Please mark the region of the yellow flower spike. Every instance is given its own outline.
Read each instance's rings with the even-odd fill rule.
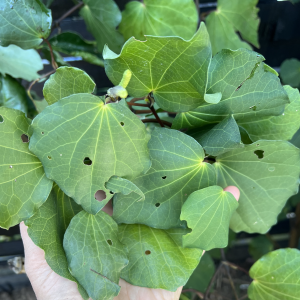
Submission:
[[[120,86],[124,88],[125,89],[128,85],[132,76],[132,71],[128,69],[125,71],[124,71],[122,79],[119,85]]]
[[[128,69],[123,74],[122,80],[121,81],[119,85],[109,89],[107,92],[107,93],[111,100],[116,101],[120,98],[125,99],[123,98],[127,98],[128,94],[126,88],[132,76],[132,72]]]

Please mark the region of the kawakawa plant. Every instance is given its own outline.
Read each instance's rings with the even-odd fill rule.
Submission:
[[[25,220],[29,235],[36,245],[44,250],[47,262],[56,273],[77,283],[83,299],[111,299],[119,293],[118,280],[122,278],[134,285],[173,291],[185,284],[200,261],[203,250],[226,247],[228,240],[228,230],[264,233],[274,224],[287,199],[298,191],[300,168],[300,150],[288,142],[300,126],[300,98],[298,90],[280,84],[277,73],[263,62],[264,58],[250,49],[222,50],[213,57],[206,25],[202,24],[190,41],[177,37],[161,37],[147,36],[145,42],[130,38],[124,45],[120,54],[115,54],[106,46],[103,53],[106,73],[115,86],[103,97],[92,95],[95,85],[87,74],[76,68],[60,67],[44,85],[44,94],[49,106],[31,122],[21,111],[0,107],[0,193],[0,226],[6,229]],[[296,299],[300,269],[294,270],[294,262],[300,260],[298,250],[278,250],[255,264],[250,273],[254,280],[249,289],[249,299],[275,299],[276,295],[284,293],[287,299]],[[222,190],[229,185],[237,186],[241,193],[239,202],[229,193]],[[100,210],[113,198],[113,217]],[[134,112],[142,107],[146,115],[141,119]],[[171,124],[166,112],[177,115]]]

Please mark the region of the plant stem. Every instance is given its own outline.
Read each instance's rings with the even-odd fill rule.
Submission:
[[[51,29],[52,30],[57,27],[58,27],[61,21],[62,21],[78,9],[82,7],[84,4],[83,2],[79,2],[78,4],[73,7],[59,18],[59,19],[54,22]]]
[[[144,123],[161,123],[156,119],[142,119],[141,121]],[[172,125],[172,123],[162,120],[160,120],[163,124],[169,127],[173,126]]]
[[[139,98],[135,98],[131,99],[130,103],[133,103],[138,101],[146,99],[144,98],[146,97],[141,97]]]
[[[231,267],[231,268],[236,270],[237,269],[243,272],[249,276],[249,272],[243,268],[237,265],[227,261],[222,261],[223,264],[228,266]]]
[[[134,103],[131,102],[133,101],[131,101],[126,103],[130,106],[134,106],[147,107],[147,108],[150,107],[146,104]]]
[[[183,292],[181,293],[188,292],[192,292],[196,294],[197,294],[197,295],[200,299],[204,299],[204,294],[194,289],[186,289],[181,291]]]
[[[219,273],[223,266],[223,264],[220,264],[217,269],[210,281],[210,282],[205,292],[204,296],[204,300],[209,300],[208,296],[210,292],[211,288],[217,277],[217,276]]]
[[[153,112],[150,110],[136,110],[132,109],[132,111],[136,114],[150,114]]]
[[[51,62],[52,66],[55,70],[59,67],[58,66],[55,60],[53,51],[52,47],[50,43],[47,39],[43,39],[44,42],[46,42],[49,48],[51,56]]]
[[[149,106],[149,107],[151,110],[156,119],[160,125],[161,127],[165,127],[163,122],[162,121],[159,117],[156,111],[153,106]]]

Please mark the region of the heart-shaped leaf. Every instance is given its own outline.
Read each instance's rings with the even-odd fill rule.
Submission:
[[[119,27],[120,32],[122,33],[126,40],[133,36],[139,40],[145,40],[145,35],[162,36],[178,36],[188,40],[193,36],[197,29],[198,17],[197,9],[193,0],[144,0],[143,2],[137,1],[132,1],[127,3],[125,9],[122,13],[122,21]]]
[[[42,164],[37,157],[28,150],[29,130],[30,120],[26,118],[23,112],[3,107],[0,107],[0,196],[0,226],[7,229],[31,217],[36,211],[47,199],[52,187],[52,181],[47,178],[44,172]]]
[[[28,49],[36,47],[41,43],[43,38],[47,38],[50,33],[52,20],[51,10],[46,8],[44,4],[39,0],[33,0],[11,1],[1,0],[0,19],[1,24],[0,33],[0,46],[8,46],[12,44],[16,45],[24,49]]]
[[[248,290],[248,295],[251,300],[261,300],[259,299],[268,300],[295,300],[299,298],[300,285],[299,281],[300,273],[300,251],[296,249],[288,249],[281,249],[271,252],[264,256],[253,265],[250,270],[250,275],[254,280],[251,284]]]
[[[102,211],[95,215],[91,215],[84,211],[82,211],[73,218],[64,236],[64,247],[68,261],[71,274],[76,278],[85,289],[90,297],[94,300],[111,299],[119,294],[120,288],[118,284],[121,271],[128,263],[127,255],[124,246],[118,239],[118,227],[111,217]]]
[[[59,67],[56,71],[46,82],[43,89],[43,93],[45,98],[49,105],[54,103],[61,99],[74,94],[83,93],[93,93],[95,86],[95,84],[91,78],[83,71],[77,68],[71,67]]]
[[[122,102],[116,103],[104,104],[99,97],[88,94],[75,94],[61,100],[48,107],[34,119],[32,124],[33,134],[30,143],[30,148],[42,161],[48,178],[53,179],[68,196],[72,198],[88,212],[94,214],[104,207],[111,197],[110,190],[105,187],[105,183],[114,175],[131,180],[142,173],[146,172],[151,167],[147,145],[149,137],[143,124]]]
[[[82,208],[62,192],[56,184],[55,184],[47,200],[40,208],[36,214],[25,222],[28,227],[28,233],[33,242],[40,248],[44,250],[45,254],[45,258],[48,264],[54,272],[61,276],[77,283],[80,292],[84,299],[88,299],[89,298],[85,290],[80,286],[75,278],[69,273],[67,258],[63,246],[63,241],[64,235],[71,220],[74,216],[82,210]]]
[[[206,103],[191,111],[178,114],[175,119],[171,127],[175,129],[200,127],[212,123],[217,123],[221,121],[230,114],[233,114],[237,123],[241,122],[255,116],[272,116],[282,114],[285,104],[289,103],[288,95],[281,85],[278,77],[266,67],[263,62],[264,58],[255,52],[244,49],[233,51],[225,48],[212,59],[209,69],[207,93],[212,94],[222,92],[222,100],[217,104],[212,104]]]
[[[201,146],[191,137],[181,132],[164,128],[155,128],[148,144],[152,165],[150,169],[147,173],[136,178],[132,182],[145,194],[145,201],[138,202],[139,196],[133,193],[126,196],[119,194],[114,197],[114,212],[113,217],[119,223],[127,223],[131,224],[136,223],[145,224],[152,227],[166,229],[180,226],[180,217],[181,207],[191,193],[205,187],[216,184],[216,174],[213,166],[207,163],[203,162],[204,156],[204,152]]]
[[[196,249],[182,248],[181,243],[182,236],[187,231],[183,229],[174,229],[166,230],[156,229],[143,225],[138,224],[134,225],[123,225],[119,226],[119,238],[121,243],[125,245],[128,251],[129,263],[122,271],[121,276],[124,280],[134,285],[157,289],[159,288],[174,291],[179,287],[185,284],[198,264],[202,254],[202,250]]]
[[[183,236],[183,247],[198,248],[205,250],[210,250],[214,248],[225,248],[228,244],[228,232],[230,219],[233,213],[238,208],[238,203],[234,196],[230,193],[225,191],[219,186],[213,186],[202,189],[191,194],[183,205],[180,217],[181,220],[186,220],[188,227],[192,229],[192,232]]]
[[[241,149],[236,149],[219,156],[215,164],[218,174],[218,184],[224,188],[228,186],[233,185],[239,188],[241,195],[239,201],[239,206],[233,215],[229,226],[236,232],[242,231],[264,233],[268,231],[277,221],[278,216],[289,197],[297,193],[299,184],[300,166],[300,150],[288,142],[282,141],[264,141],[262,140],[250,145],[246,145]]]
[[[103,56],[105,60],[105,71],[111,81],[116,85],[121,81],[124,71],[128,69],[132,70],[132,77],[127,87],[129,94],[134,97],[143,97],[152,92],[158,105],[165,110],[174,112],[181,111],[187,111],[197,107],[204,102],[204,96],[206,92],[208,66],[211,58],[211,50],[209,37],[203,22],[198,31],[191,40],[186,41],[178,37],[159,37],[147,36],[145,42],[139,41],[133,38],[129,39],[124,45],[120,55],[115,54],[108,47],[104,47]]]

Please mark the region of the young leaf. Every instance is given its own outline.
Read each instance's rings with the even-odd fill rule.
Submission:
[[[54,272],[61,276],[77,283],[79,290],[84,298],[88,298],[86,291],[82,288],[74,277],[69,273],[67,258],[63,246],[63,238],[71,220],[74,216],[83,209],[63,193],[56,184],[55,184],[47,200],[39,209],[36,214],[25,222],[28,227],[28,233],[33,242],[40,248],[44,250],[45,254],[45,258],[48,264]]]
[[[209,68],[207,93],[212,94],[222,92],[222,100],[217,104],[213,104],[205,103],[194,110],[185,113],[181,113],[177,115],[172,125],[173,129],[200,127],[212,123],[218,123],[230,114],[233,114],[237,123],[241,122],[254,116],[270,116],[282,114],[285,104],[289,103],[288,96],[281,84],[277,76],[272,72],[266,71],[263,62],[264,58],[255,52],[244,49],[234,51],[226,49],[218,53],[212,60]]]
[[[125,9],[122,13],[122,22],[120,23],[119,30],[122,33],[126,40],[133,36],[139,40],[145,40],[145,35],[160,36],[178,36],[184,39],[189,39],[193,36],[197,29],[198,17],[197,9],[193,0],[145,0],[141,3],[140,1],[132,1],[127,3]]]
[[[104,45],[108,44],[108,45],[112,50],[117,52],[120,50],[124,40],[123,36],[115,29],[121,21],[122,16],[120,11],[116,3],[112,0],[83,0],[84,4],[83,8],[80,10],[80,14],[83,18],[86,24],[88,29],[95,38],[96,39],[99,52],[102,52]]]
[[[105,185],[106,188],[109,189],[111,194],[117,193],[121,193],[125,195],[129,195],[132,191],[140,196],[140,199],[137,201],[145,200],[145,196],[141,190],[134,184],[130,181],[126,179],[116,176],[112,176]]]
[[[103,57],[105,61],[105,71],[111,81],[116,85],[121,81],[124,71],[128,69],[132,70],[132,77],[127,88],[130,95],[134,97],[143,97],[152,92],[157,103],[162,109],[173,112],[182,111],[186,111],[195,108],[204,102],[204,96],[206,92],[208,66],[211,58],[211,50],[209,37],[203,22],[198,31],[191,40],[186,41],[178,37],[159,37],[147,36],[147,41],[143,42],[137,40],[133,38],[129,39],[124,45],[120,55],[115,54],[106,46],[103,52]]]
[[[283,82],[283,83],[291,85],[292,87],[299,88],[300,84],[300,61],[296,59],[287,59],[281,64],[280,69],[280,76]]]
[[[43,64],[41,58],[37,52],[37,51],[32,49],[28,50],[24,50],[15,45],[10,45],[7,47],[0,47],[0,71],[3,75],[8,74],[16,78],[21,78],[30,81],[34,80],[40,77],[37,72],[43,69]]]
[[[26,118],[23,112],[3,107],[0,107],[0,174],[1,174],[0,181],[0,227],[7,229],[31,217],[37,210],[47,199],[52,187],[52,181],[47,178],[44,172],[42,164],[37,157],[28,150],[28,139],[30,138],[29,131],[30,120]]]
[[[88,74],[81,70],[77,68],[71,67],[59,67],[56,71],[46,82],[43,89],[43,93],[45,98],[49,105],[54,103],[61,99],[69,96],[74,94],[85,93],[93,93],[95,86],[95,84]]]
[[[105,187],[105,183],[114,175],[124,177],[129,180],[147,171],[151,165],[147,145],[149,137],[143,124],[129,109],[120,103],[104,104],[99,97],[88,94],[75,94],[61,100],[48,107],[34,119],[32,125],[33,135],[30,141],[30,150],[40,158],[43,163],[47,176],[55,181],[65,193],[83,207],[88,212],[94,214],[104,207],[111,197],[110,191]]]
[[[23,86],[15,79],[8,75],[4,76],[0,75],[0,88],[1,86],[0,95],[0,106],[2,106],[19,110],[23,112],[27,115],[27,97],[26,92]]]
[[[251,233],[255,232],[264,233],[268,231],[277,221],[277,217],[289,197],[297,193],[299,184],[300,164],[300,150],[288,142],[282,141],[257,141],[255,144],[247,145],[241,149],[236,149],[217,157],[215,165],[218,173],[218,184],[224,188],[228,186],[233,185],[239,188],[241,195],[239,201],[239,207],[233,214],[230,224],[230,226],[235,232],[244,231]]]
[[[239,128],[234,119],[233,116],[229,116],[222,121],[216,125],[210,130],[203,134],[201,127],[199,132],[196,131],[190,135],[197,140],[202,146],[205,150],[206,153],[213,156],[217,156],[224,153],[236,148],[240,148],[244,146],[241,141],[241,137],[240,133]]]
[[[213,55],[225,48],[236,50],[239,48],[244,48],[251,49],[251,47],[246,43],[240,40],[239,36],[237,35],[236,31],[240,32],[243,39],[249,42],[259,49],[258,34],[259,19],[257,14],[259,9],[256,6],[259,0],[250,0],[246,1],[234,0],[229,1],[227,0],[218,0],[217,10],[209,14],[209,15],[206,19],[207,28],[212,42]]]
[[[155,128],[148,144],[152,165],[150,169],[147,173],[136,178],[132,182],[145,194],[145,201],[137,202],[140,197],[132,193],[127,196],[117,194],[114,199],[114,212],[113,217],[119,223],[140,223],[156,228],[167,229],[180,226],[180,217],[181,207],[191,193],[205,187],[216,184],[216,174],[213,166],[207,163],[203,162],[204,156],[204,152],[201,146],[191,137],[181,132],[164,128]]]
[[[248,121],[239,123],[248,133],[251,139],[254,141],[261,139],[276,140],[290,140],[298,130],[300,126],[300,95],[298,89],[294,89],[289,86],[283,86],[289,97],[290,103],[286,105],[284,112],[281,116],[263,117],[253,117]]]
[[[43,38],[47,38],[50,33],[52,20],[51,10],[46,8],[44,4],[39,0],[35,0],[9,1],[1,0],[0,20],[1,24],[0,33],[0,46],[8,46],[12,44],[16,45],[24,49],[28,49],[36,47],[41,43]]]
[[[205,94],[204,99],[207,103],[216,104],[220,102],[222,98],[222,93],[217,93],[213,94]]]
[[[248,249],[249,254],[251,255],[254,260],[258,260],[259,259],[264,255],[274,250],[274,246],[271,240],[265,235],[258,235],[260,236],[253,237],[250,242]]]
[[[166,230],[156,229],[143,225],[138,224],[134,225],[123,225],[119,226],[119,238],[121,243],[125,245],[128,251],[129,263],[122,271],[121,276],[124,280],[134,285],[144,287],[165,289],[171,291],[176,291],[178,287],[184,285],[198,264],[201,258],[202,250],[198,249],[194,249],[182,248],[181,243],[182,235],[187,231],[183,229],[174,229]]]
[[[84,211],[82,211],[73,218],[65,234],[63,243],[67,258],[70,272],[80,283],[85,289],[90,297],[94,300],[111,299],[119,294],[120,288],[118,285],[121,271],[128,263],[127,255],[124,246],[118,239],[118,227],[111,217],[102,211],[95,215],[91,215]]]
[[[256,300],[260,299],[269,300],[295,300],[299,298],[300,285],[299,281],[300,273],[300,251],[296,249],[291,249],[287,248],[285,249],[280,249],[272,252],[264,256],[253,265],[250,270],[250,275],[254,280],[251,284],[248,290],[248,295],[251,300]]]
[[[210,250],[214,248],[225,248],[228,244],[228,238],[229,222],[233,212],[238,208],[238,203],[234,196],[230,193],[225,191],[219,186],[212,186],[202,189],[191,194],[183,205],[180,217],[181,220],[186,220],[188,227],[192,229],[192,232],[183,236],[183,247],[198,248],[205,250]]]

